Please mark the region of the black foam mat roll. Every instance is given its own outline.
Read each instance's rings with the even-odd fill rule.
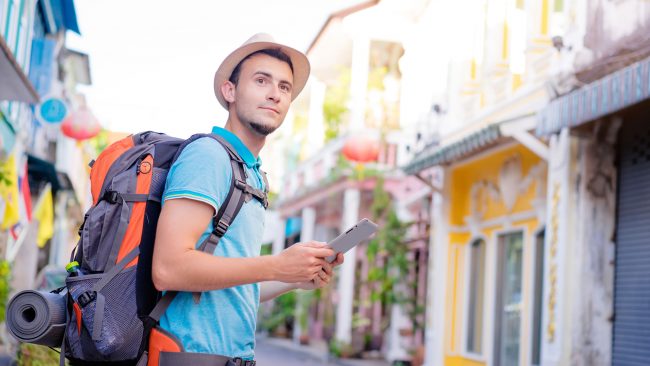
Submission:
[[[6,324],[11,334],[21,342],[30,343],[54,347],[60,347],[62,343],[65,328],[66,318],[66,310],[65,295],[41,291],[26,290],[19,293],[12,298],[8,305],[6,313]]]

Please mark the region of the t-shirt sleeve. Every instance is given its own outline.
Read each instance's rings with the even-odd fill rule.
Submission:
[[[210,138],[201,138],[187,145],[169,170],[163,197],[163,203],[168,200],[180,198],[190,199],[204,202],[212,206],[216,213],[226,197],[229,189],[232,175],[232,170],[229,156],[223,147],[216,141]]]

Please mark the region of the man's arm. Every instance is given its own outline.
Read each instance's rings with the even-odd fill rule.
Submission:
[[[276,281],[268,281],[260,283],[260,302],[265,302],[273,299],[292,290],[294,290],[298,288],[295,283],[287,283]]]
[[[299,283],[286,283],[275,281],[262,282],[260,285],[260,301],[263,302],[271,300],[283,294],[295,289],[312,290],[326,286],[331,281],[333,269],[343,263],[344,259],[343,253],[338,253],[336,259],[331,263],[326,264],[315,279],[311,281]]]
[[[308,282],[316,278],[326,262],[323,258],[333,254],[332,250],[326,247],[321,243],[311,242],[294,245],[277,255],[248,258],[229,258],[216,256],[196,250],[195,245],[213,217],[214,209],[208,204],[190,199],[180,198],[167,201],[163,207],[158,223],[152,266],[152,278],[157,290],[204,291],[220,289],[264,281],[299,282]]]

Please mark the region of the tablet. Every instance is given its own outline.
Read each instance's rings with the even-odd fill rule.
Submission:
[[[328,243],[329,246],[337,253],[344,253],[346,252],[360,243],[370,238],[377,230],[378,226],[367,218],[364,218],[354,226]],[[326,257],[327,262],[331,262],[335,259],[336,255]]]

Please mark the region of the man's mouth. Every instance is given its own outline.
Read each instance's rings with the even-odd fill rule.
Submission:
[[[277,114],[279,114],[279,111],[273,108],[269,107],[259,107],[262,109],[269,110],[275,112]]]

